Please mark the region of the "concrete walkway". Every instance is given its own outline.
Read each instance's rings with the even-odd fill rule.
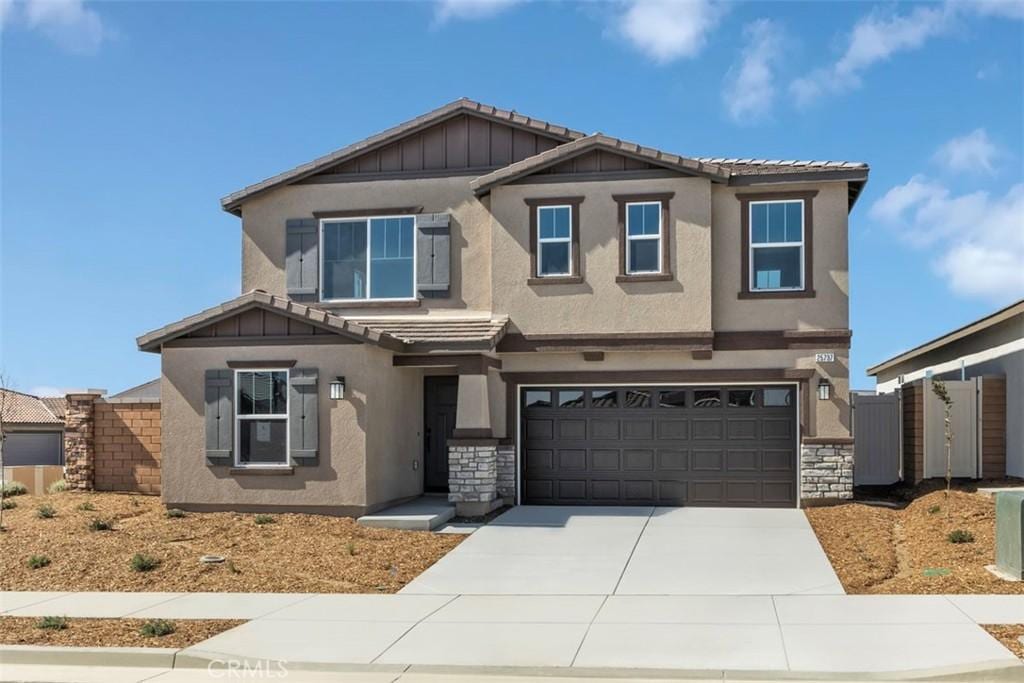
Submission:
[[[118,594],[86,593],[72,594],[2,593],[0,607],[8,615],[121,616],[175,618],[244,618],[252,621],[177,653],[176,665],[199,665],[210,660],[286,660],[295,668],[365,667],[398,670],[413,666],[565,668],[580,670],[656,669],[707,672],[756,671],[786,675],[795,672],[867,673],[1019,666],[1020,662],[976,623],[1024,623],[1024,596],[914,596],[782,595],[778,596],[476,595]]]
[[[843,589],[802,510],[792,509],[520,506],[513,508],[473,534],[404,588],[402,594],[561,595],[734,595],[843,594]]]

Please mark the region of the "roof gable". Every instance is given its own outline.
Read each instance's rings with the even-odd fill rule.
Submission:
[[[242,202],[254,196],[282,185],[301,181],[316,175],[336,176],[389,173],[448,172],[469,169],[489,169],[525,158],[565,142],[583,137],[584,133],[463,98],[375,135],[233,193],[221,199],[222,209],[239,215]]]
[[[650,148],[599,133],[595,133],[509,165],[477,178],[471,182],[471,188],[479,195],[485,194],[495,187],[517,181],[529,176],[541,174],[594,173],[611,173],[661,169],[692,176],[706,177],[718,182],[727,182],[729,173],[714,165]]]

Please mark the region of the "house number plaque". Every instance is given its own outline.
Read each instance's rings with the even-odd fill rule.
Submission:
[[[815,358],[816,363],[828,363],[835,362],[835,356],[834,352],[822,352],[820,353],[816,353]]]

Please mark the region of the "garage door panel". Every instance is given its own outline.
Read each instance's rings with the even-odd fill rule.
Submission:
[[[648,471],[653,472],[655,468],[654,450],[650,450],[628,449],[623,452],[623,469],[626,471]]]
[[[579,471],[585,471],[587,467],[586,457],[587,453],[585,449],[564,449],[558,451],[558,462],[560,470]]]
[[[620,451],[616,450],[599,449],[591,450],[591,469],[598,471],[616,471],[620,469]]]
[[[663,449],[658,449],[658,469],[662,471],[678,471],[683,472],[688,470],[688,452],[685,450]]]
[[[591,438],[597,440],[618,440],[621,436],[619,419],[601,417],[603,418],[594,418],[589,420],[589,425]]]
[[[693,432],[693,439],[698,440],[722,440],[724,433],[723,420],[719,418],[694,418],[691,423]]]
[[[523,402],[522,498],[525,503],[577,505],[590,504],[613,505],[794,506],[797,496],[796,405],[781,405],[762,388],[640,387],[571,387],[532,390],[533,408]]]

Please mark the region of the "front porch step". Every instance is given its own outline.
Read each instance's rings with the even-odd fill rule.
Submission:
[[[455,516],[455,507],[444,498],[432,497],[422,497],[417,499],[357,518],[357,523],[364,526],[408,530],[430,531],[446,523]]]

